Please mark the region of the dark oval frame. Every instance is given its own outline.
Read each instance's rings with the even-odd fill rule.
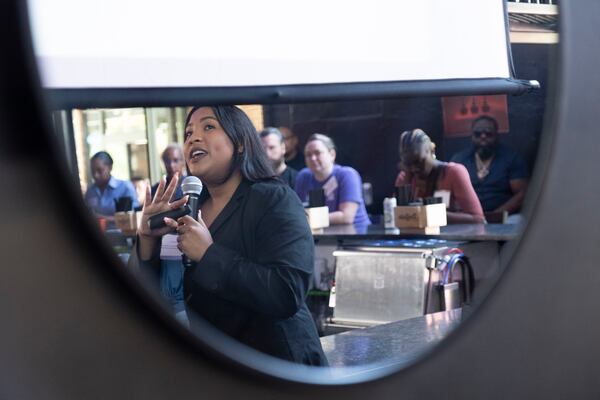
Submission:
[[[600,54],[593,51],[600,43],[596,21],[600,13],[600,2],[582,1],[560,3],[560,41],[554,86],[549,96],[542,143],[526,207],[529,222],[519,244],[503,252],[504,274],[479,309],[433,352],[402,371],[353,386],[352,381],[324,382],[315,371],[303,370],[302,379],[294,379],[287,372],[297,375],[300,368],[265,357],[273,371],[252,369],[260,356],[253,352],[240,354],[236,361],[211,347],[211,340],[223,341],[209,332],[200,341],[179,327],[129,274],[119,272],[117,259],[100,239],[72,181],[51,130],[35,73],[28,33],[24,30],[22,3],[14,1],[4,3],[0,19],[5,35],[0,35],[0,51],[12,61],[2,65],[0,77],[1,102],[0,108],[2,180],[19,202],[6,196],[2,199],[4,226],[2,233],[4,258],[9,261],[20,260],[19,268],[5,270],[11,285],[2,286],[6,296],[17,301],[6,306],[8,329],[0,333],[1,342],[19,344],[4,350],[20,380],[7,380],[3,373],[1,389],[10,395],[45,393],[51,397],[88,394],[92,388],[98,396],[110,397],[147,393],[154,397],[203,393],[225,396],[242,395],[247,398],[343,395],[352,400],[369,396],[420,397],[448,396],[457,398],[506,397],[586,397],[600,391],[593,367],[600,354],[595,344],[600,334],[600,322],[594,316],[600,300],[597,269],[600,195],[594,190],[600,137],[595,135],[600,85]],[[46,238],[45,250],[64,248],[64,242],[76,241],[80,246],[61,256],[33,252],[29,240],[15,240],[15,236],[25,238]],[[59,324],[86,325],[95,320],[100,323],[98,330],[89,329],[85,338]],[[64,292],[76,297],[86,312],[76,316],[59,306],[70,303]],[[76,370],[94,360],[92,374],[85,380]],[[56,279],[55,273],[72,273],[70,282]],[[132,381],[140,367],[145,379]],[[43,330],[29,329],[48,321]],[[147,345],[143,352],[134,345],[141,342]],[[33,309],[45,313],[31,318]],[[15,348],[24,357],[17,362]],[[37,301],[35,295],[47,300],[44,304]],[[129,319],[120,315],[126,309]],[[48,212],[55,212],[49,223]],[[80,225],[73,217],[87,222]]]

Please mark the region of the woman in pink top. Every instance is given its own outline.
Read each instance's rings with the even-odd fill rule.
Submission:
[[[394,185],[399,186],[408,184],[412,186],[413,199],[430,197],[438,190],[445,190],[450,192],[450,206],[447,212],[448,223],[484,223],[485,221],[482,208],[470,181],[468,172],[462,164],[443,162],[435,159],[433,153],[433,145],[427,134],[421,128],[403,132],[400,139],[400,148],[401,170]]]

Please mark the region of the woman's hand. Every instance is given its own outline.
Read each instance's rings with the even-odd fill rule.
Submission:
[[[138,228],[137,232],[140,237],[160,237],[173,230],[168,225],[162,228],[151,230],[148,223],[150,217],[163,212],[178,208],[186,204],[187,200],[187,196],[171,203],[169,202],[177,187],[179,176],[177,172],[171,180],[165,190],[166,180],[163,176],[160,181],[154,199],[151,198],[150,186],[147,187],[140,226]]]
[[[173,230],[169,225],[162,228],[151,230],[148,223],[149,219],[154,215],[183,206],[187,201],[187,196],[172,203],[169,202],[177,186],[179,175],[177,172],[165,190],[166,180],[163,176],[160,181],[153,200],[151,197],[151,191],[149,186],[147,187],[140,225],[137,230],[138,238],[138,250],[139,256],[142,261],[147,261],[151,259],[156,239]]]
[[[208,228],[202,219],[199,210],[198,221],[194,220],[190,215],[179,218],[177,221],[169,218],[165,218],[165,222],[170,229],[176,229],[178,234],[178,248],[190,259],[197,262],[201,260],[208,248],[213,242],[213,240]]]

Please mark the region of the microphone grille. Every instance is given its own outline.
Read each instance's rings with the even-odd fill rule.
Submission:
[[[194,176],[186,176],[182,182],[182,190],[184,195],[193,194],[200,195],[203,186],[201,180]]]

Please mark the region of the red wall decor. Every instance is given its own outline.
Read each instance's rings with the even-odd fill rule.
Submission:
[[[484,96],[464,96],[442,97],[442,105],[445,137],[461,137],[470,136],[471,125],[473,120],[482,115],[488,115],[496,119],[499,125],[499,133],[507,133],[509,129],[507,103],[506,95],[488,95]]]

